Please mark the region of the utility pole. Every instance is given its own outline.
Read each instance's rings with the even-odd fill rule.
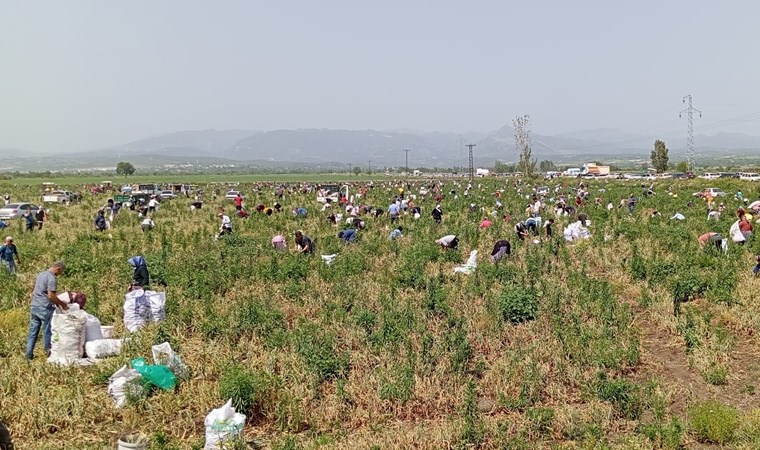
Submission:
[[[474,177],[474,167],[473,152],[473,148],[477,145],[473,144],[467,144],[466,146],[468,147],[469,151],[469,180],[472,181]]]
[[[409,171],[408,164],[408,153],[412,150],[410,149],[403,149],[403,150],[405,153],[405,170],[408,176]]]
[[[368,174],[371,173],[371,162],[373,161],[369,160],[368,161],[368,167],[367,172]]]
[[[683,103],[688,102],[688,107],[680,112],[679,113],[679,119],[685,111],[687,114],[687,158],[689,171],[693,172],[695,168],[694,134],[693,123],[693,116],[695,112],[699,113],[699,117],[701,118],[702,112],[692,107],[692,97],[690,94],[683,97]]]
[[[349,176],[352,172],[352,166],[353,168],[352,164],[348,164],[349,168]]]

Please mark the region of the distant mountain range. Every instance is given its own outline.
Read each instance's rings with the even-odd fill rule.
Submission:
[[[291,167],[312,168],[343,168],[349,165],[370,166],[374,168],[405,167],[405,149],[410,149],[408,156],[409,167],[451,167],[467,165],[467,150],[464,144],[473,143],[476,165],[491,167],[495,160],[510,162],[518,160],[514,142],[514,130],[508,125],[490,133],[421,132],[409,130],[378,131],[374,130],[301,129],[264,131],[242,130],[200,130],[176,132],[89,152],[48,155],[41,155],[15,149],[0,149],[0,171],[43,171],[47,170],[70,171],[99,169],[110,170],[120,161],[131,161],[138,169],[236,167],[279,168]],[[531,134],[533,155],[538,160],[549,159],[558,164],[575,164],[591,160],[633,163],[647,161],[655,139],[664,139],[670,150],[671,160],[684,159],[685,136],[650,136],[630,134],[610,129],[593,129],[555,135]],[[696,136],[698,158],[718,158],[730,156],[750,156],[760,154],[760,137],[737,133],[719,133],[711,136],[701,135]]]

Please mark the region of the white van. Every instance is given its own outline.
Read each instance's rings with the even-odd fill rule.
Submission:
[[[582,172],[581,168],[569,168],[563,172],[563,176],[568,177],[576,177],[580,176]]]
[[[758,173],[740,173],[739,176],[740,180],[753,181],[760,181],[760,174]]]
[[[698,177],[700,178],[705,179],[715,179],[720,178],[720,173],[714,172],[706,172],[702,175]]]

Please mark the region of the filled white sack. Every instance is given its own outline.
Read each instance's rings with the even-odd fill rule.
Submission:
[[[75,363],[83,356],[84,347],[86,316],[84,311],[80,310],[78,304],[70,304],[68,310],[56,309],[54,312],[51,323],[51,352],[48,362],[63,365],[69,365]]]
[[[206,440],[204,450],[221,450],[225,443],[235,440],[241,433],[246,421],[246,416],[235,411],[231,404],[231,398],[226,404],[219,408],[212,410],[206,417],[204,422],[206,429]]]

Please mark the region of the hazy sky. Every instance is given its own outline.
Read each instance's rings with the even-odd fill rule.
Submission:
[[[690,92],[705,115],[694,124],[697,132],[741,131],[760,135],[760,1],[568,1],[393,1],[194,1],[140,0],[46,1],[0,0],[0,148],[39,150],[87,150],[179,130],[217,128],[266,130],[283,128],[410,129],[449,131],[489,131],[510,123],[517,114],[531,114],[535,133],[548,134],[607,127],[630,131],[678,132],[687,126],[678,116],[682,97]],[[747,115],[748,121],[726,120]]]

